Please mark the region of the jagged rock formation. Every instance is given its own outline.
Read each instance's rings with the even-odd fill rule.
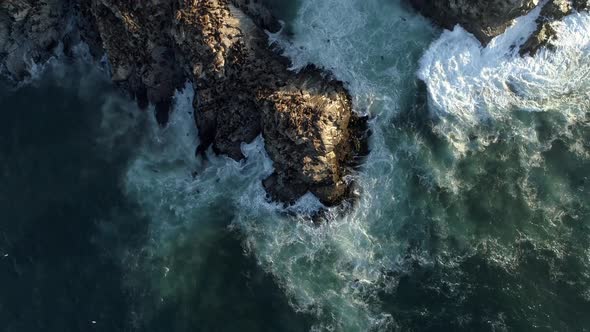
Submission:
[[[515,18],[526,14],[539,5],[544,5],[537,21],[538,28],[522,46],[520,50],[521,55],[529,54],[534,55],[539,48],[547,45],[550,39],[555,37],[556,33],[551,24],[576,11],[590,10],[590,0],[551,0],[546,3],[536,0],[484,0],[480,1],[466,0],[441,0],[437,1],[417,0],[409,0],[413,7],[426,16],[431,18],[438,24],[447,29],[451,29],[458,24],[471,33],[485,45],[495,37],[503,33],[512,23]]]
[[[21,80],[27,76],[31,64],[26,61],[42,62],[47,60],[52,54],[53,50],[63,38],[70,22],[68,2],[61,0],[41,0],[37,1],[23,0],[3,0],[0,4],[0,65],[2,70],[15,80]]]
[[[522,46],[519,54],[524,55],[528,54],[533,55],[542,47],[547,45],[550,40],[556,36],[556,32],[552,25],[566,16],[571,14],[575,11],[581,11],[590,9],[590,1],[582,0],[553,0],[545,4],[541,11],[541,13],[536,21],[537,25],[537,29],[531,36]]]
[[[290,201],[310,191],[326,204],[335,204],[345,197],[350,186],[344,179],[347,167],[343,167],[356,153],[353,142],[361,137],[361,131],[349,126],[354,116],[350,99],[341,83],[324,76],[318,69],[311,69],[295,74],[287,70],[288,62],[268,49],[266,35],[237,8],[220,1],[209,1],[201,7],[188,6],[182,9],[178,26],[173,35],[191,65],[197,96],[195,108],[199,110],[196,118],[202,140],[201,151],[211,144],[216,152],[226,154],[236,159],[243,158],[240,149],[241,142],[253,140],[262,130],[269,154],[275,163],[276,172],[264,184],[274,198],[283,201]],[[205,47],[197,54],[192,44],[196,40]],[[208,14],[196,15],[196,10],[204,8]],[[190,18],[199,17],[196,21]]]
[[[69,0],[9,0],[1,6],[11,9],[0,11],[0,32],[14,36],[14,45],[21,39],[33,43],[34,47],[23,48],[21,53],[49,46],[62,39],[83,40],[95,51],[102,46],[110,61],[113,80],[137,99],[140,106],[155,105],[159,122],[165,125],[175,90],[190,79],[195,89],[195,120],[202,141],[196,152],[202,153],[211,146],[216,153],[225,154],[237,160],[243,158],[240,147],[242,142],[251,142],[259,133],[263,135],[269,155],[273,159],[276,172],[263,183],[272,198],[290,203],[309,191],[313,193],[326,205],[335,205],[350,196],[351,183],[346,180],[358,155],[366,148],[364,121],[352,111],[351,99],[342,84],[317,68],[311,68],[295,73],[288,70],[289,61],[271,50],[264,29],[277,31],[281,26],[257,0],[152,0],[148,1],[102,0],[77,1]],[[41,25],[48,30],[48,37],[16,32],[27,30],[40,20],[48,20]],[[78,16],[76,37],[70,37],[62,23],[74,13]],[[37,5],[50,2],[52,14],[33,18],[30,13],[45,12]],[[22,18],[18,21],[3,19],[1,15]],[[23,13],[20,4],[29,10]]]
[[[503,33],[510,25],[514,19],[525,14],[534,8],[539,2],[539,0],[482,0],[478,1],[470,0],[409,0],[412,6],[426,16],[432,18],[436,23],[445,28],[451,29],[458,24],[468,31],[475,35],[483,44],[487,44],[495,37]]]
[[[310,68],[289,79],[285,85],[267,92],[263,99],[263,130],[265,139],[275,143],[267,145],[267,151],[278,167],[273,175],[263,182],[265,186],[277,200],[289,200],[289,197],[299,197],[309,189],[324,202],[336,202],[342,197],[346,197],[350,186],[344,179],[347,170],[339,165],[350,164],[353,158],[366,148],[360,135],[365,129],[362,120],[357,118],[353,113],[341,111],[352,107],[350,97],[339,82],[324,79],[321,72],[314,68]],[[283,188],[278,191],[271,188]]]
[[[94,21],[111,64],[113,81],[124,87],[136,97],[141,107],[146,107],[149,101],[156,107],[158,121],[163,124],[167,121],[171,100],[177,87],[181,86],[185,79],[183,71],[177,59],[175,51],[175,46],[169,32],[173,23],[172,3],[168,1],[146,1],[134,2],[119,0],[92,0],[90,10],[91,17],[84,17],[84,21]]]

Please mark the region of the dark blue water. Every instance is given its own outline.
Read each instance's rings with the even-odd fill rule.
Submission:
[[[154,297],[148,283],[142,284],[129,280],[141,280],[141,276],[130,276],[121,259],[123,253],[141,255],[140,250],[146,240],[147,221],[142,216],[141,208],[128,200],[121,190],[121,181],[135,143],[142,138],[141,122],[135,130],[108,144],[98,139],[104,133],[100,126],[105,114],[121,112],[130,117],[145,117],[120,95],[100,72],[74,66],[49,71],[34,83],[13,91],[4,86],[0,91],[2,110],[0,131],[0,330],[8,332],[49,331],[245,331],[308,330],[309,319],[293,312],[284,296],[270,277],[260,270],[251,257],[244,255],[239,236],[225,227],[231,219],[229,215],[216,220],[217,235],[200,248],[207,258],[200,266],[210,273],[194,276],[194,288],[180,300],[160,304]]]

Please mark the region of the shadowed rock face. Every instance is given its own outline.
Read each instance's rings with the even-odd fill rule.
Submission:
[[[176,89],[182,85],[185,79],[183,71],[176,57],[175,46],[169,35],[173,16],[171,1],[147,1],[93,0],[91,4],[90,17],[85,17],[85,21],[95,21],[96,25],[112,67],[112,79],[132,93],[137,98],[140,105],[144,107],[150,102],[156,106],[158,121],[162,124],[166,123],[168,115],[171,99]]]
[[[226,154],[237,160],[243,157],[240,147],[242,142],[251,142],[261,131],[261,112],[259,100],[263,90],[275,90],[290,74],[274,54],[268,50],[266,36],[244,13],[225,1],[197,1],[197,3],[188,3],[178,8],[173,36],[189,68],[189,73],[195,84],[195,98],[196,120],[201,139],[200,153],[211,146],[216,153]]]
[[[31,60],[35,62],[43,62],[47,60],[63,38],[69,20],[70,6],[67,1],[59,0],[2,0],[0,4],[0,63],[2,67],[2,71],[17,81],[23,79],[27,76],[30,65],[26,60]]]
[[[276,172],[263,183],[273,199],[291,203],[307,192],[313,192],[325,205],[334,205],[349,197],[351,184],[345,180],[362,149],[366,150],[364,121],[353,112],[351,100],[343,85],[319,69],[311,68],[295,73],[288,70],[289,61],[271,50],[264,30],[279,31],[280,25],[258,0],[151,0],[147,1],[103,0],[76,1],[62,0],[8,0],[0,6],[0,37],[9,35],[10,39],[0,38],[0,50],[11,49],[18,38],[34,45],[23,49],[20,53],[45,48],[66,38],[65,22],[67,18],[77,16],[76,40],[83,39],[98,56],[102,47],[110,60],[113,81],[131,93],[144,108],[150,103],[155,104],[158,122],[165,126],[174,92],[187,80],[191,80],[195,89],[194,114],[201,141],[196,152],[201,153],[211,147],[217,153],[227,155],[236,160],[242,159],[241,145],[262,134]],[[16,74],[20,71],[8,60],[7,52],[2,51],[2,63]],[[36,34],[24,33],[33,28],[46,29]]]
[[[262,0],[231,0],[231,3],[238,8],[248,15],[251,20],[260,28],[266,30],[273,33],[277,32],[281,29],[281,25],[272,14],[270,10],[266,6]]]

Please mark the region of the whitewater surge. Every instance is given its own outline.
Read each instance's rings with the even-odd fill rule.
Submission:
[[[416,85],[415,74],[417,61],[435,33],[426,20],[411,13],[400,4],[372,0],[368,1],[301,1],[296,19],[291,23],[294,37],[287,39],[279,35],[271,35],[271,40],[278,43],[293,62],[292,70],[297,70],[310,63],[321,65],[334,73],[336,77],[344,82],[351,93],[356,111],[372,117],[372,151],[366,162],[365,170],[357,179],[362,192],[359,206],[343,217],[336,208],[327,215],[328,222],[318,227],[311,227],[307,222],[295,222],[271,215],[265,216],[248,209],[233,223],[247,235],[246,244],[268,271],[278,278],[285,290],[294,300],[293,305],[300,310],[313,313],[318,319],[317,330],[335,330],[364,331],[372,329],[387,330],[396,326],[395,317],[379,309],[377,293],[382,285],[383,269],[395,269],[403,252],[404,240],[396,239],[394,234],[398,226],[395,221],[383,223],[389,214],[387,206],[397,200],[396,177],[400,176],[395,168],[395,158],[388,146],[387,137],[392,119],[398,114],[412,107]]]
[[[435,128],[437,133],[446,137],[461,155],[473,148],[480,149],[497,140],[502,122],[508,123],[512,135],[519,135],[523,138],[535,139],[527,128],[510,125],[514,112],[527,112],[552,111],[561,113],[569,124],[583,120],[590,103],[590,13],[576,13],[553,25],[559,37],[551,42],[552,49],[543,48],[533,57],[519,55],[520,46],[536,28],[535,20],[540,13],[540,5],[528,15],[519,19],[503,34],[492,40],[488,46],[482,47],[475,37],[458,26],[452,31],[445,31],[424,55],[418,75],[427,84],[430,108],[437,122]]]
[[[473,243],[473,238],[481,229],[473,219],[470,192],[490,201],[486,208],[492,210],[504,206],[508,211],[505,219],[517,218],[521,201],[535,217],[552,220],[572,211],[562,207],[578,200],[572,197],[573,192],[547,188],[546,183],[538,182],[536,165],[543,164],[541,152],[548,150],[556,136],[544,139],[524,120],[519,129],[509,122],[516,121],[508,112],[516,108],[526,111],[556,110],[556,115],[567,117],[566,123],[552,122],[555,132],[582,118],[588,108],[588,20],[587,13],[569,16],[557,29],[564,38],[554,42],[556,51],[543,50],[534,58],[518,58],[518,47],[535,28],[534,21],[540,9],[534,11],[484,49],[474,38],[459,27],[452,32],[446,32],[425,52],[418,69],[415,64],[434,34],[428,24],[395,3],[387,4],[377,1],[302,1],[293,28],[295,35],[291,40],[277,39],[293,61],[294,71],[311,62],[326,67],[347,84],[353,95],[356,110],[373,116],[372,152],[358,180],[363,191],[359,205],[352,213],[342,218],[334,212],[332,221],[316,229],[300,224],[260,220],[260,215],[246,209],[236,222],[248,236],[248,245],[266,268],[276,276],[301,310],[314,312],[320,319],[317,329],[359,331],[372,329],[383,330],[404,326],[396,316],[385,310],[381,294],[395,291],[402,277],[413,269],[412,264],[442,271],[442,287],[433,282],[432,288],[444,287],[460,298],[449,301],[466,301],[459,288],[462,273],[453,271],[483,252],[486,263],[506,271],[513,271],[521,259],[517,243],[531,242],[550,251],[561,250],[559,246],[545,242],[547,229],[540,231],[532,223],[509,235],[497,229]],[[469,176],[455,158],[464,154],[466,142],[473,138],[472,128],[487,120],[492,132],[502,129],[505,135],[537,136],[536,146],[529,150],[525,142],[516,141],[525,148],[512,159],[510,149],[488,158],[473,156],[467,163],[478,171]],[[431,147],[433,139],[409,128],[395,128],[405,125],[398,117],[412,108],[419,86],[413,80],[415,72],[427,84],[430,113],[436,118],[432,131],[452,143],[449,149]],[[487,182],[481,178],[496,158],[505,161],[509,173],[513,161],[524,175],[512,180],[497,178],[493,169],[488,175],[499,191],[486,189]],[[558,191],[562,197],[550,203],[538,194],[546,189]],[[511,208],[497,199],[508,191],[520,202]],[[478,131],[485,146],[499,142]],[[502,317],[489,318],[496,327],[505,326]],[[474,317],[466,316],[452,319],[469,321]],[[444,124],[459,119],[455,128]]]
[[[210,149],[205,159],[195,157],[195,148],[198,144],[198,136],[192,113],[193,87],[188,83],[185,88],[175,96],[173,109],[169,122],[165,128],[161,129],[153,118],[149,118],[147,128],[149,132],[140,148],[136,159],[132,163],[126,176],[125,186],[128,193],[149,207],[154,208],[149,214],[153,216],[156,228],[154,236],[166,236],[161,233],[168,227],[186,227],[199,217],[199,213],[211,203],[219,199],[225,199],[229,209],[234,203],[231,198],[236,193],[257,193],[249,196],[264,199],[261,181],[273,172],[272,162],[266,154],[261,136],[250,144],[243,144],[242,151],[247,158],[240,163],[224,156],[216,156]]]
[[[375,147],[368,161],[369,172],[360,179],[362,189],[366,188],[360,207],[342,219],[338,207],[326,216],[331,221],[318,227],[304,215],[319,209],[321,205],[313,195],[307,195],[291,208],[269,202],[260,182],[274,170],[259,136],[252,144],[243,144],[243,151],[247,158],[240,162],[208,152],[206,161],[193,155],[198,139],[192,113],[192,87],[188,85],[176,95],[169,125],[161,130],[153,119],[146,119],[147,134],[141,143],[124,179],[124,188],[128,196],[141,205],[150,221],[148,243],[140,253],[130,252],[123,259],[132,279],[138,270],[150,275],[149,280],[163,302],[184,297],[192,276],[208,272],[199,270],[200,252],[199,247],[210,240],[220,225],[237,231],[244,236],[244,249],[255,257],[263,269],[272,274],[290,298],[294,307],[317,317],[316,329],[331,329],[366,330],[372,327],[385,328],[393,323],[390,315],[371,307],[383,266],[390,266],[398,257],[383,256],[382,246],[372,234],[374,225],[366,220],[378,220],[383,211],[375,207],[397,198],[387,192],[394,182],[389,175],[393,170],[393,157],[385,144],[384,133],[378,127],[373,137]],[[293,24],[295,38],[289,41],[281,36],[276,36],[293,60],[295,70],[310,62],[326,66],[351,89],[357,111],[373,115],[376,121],[388,121],[403,108],[412,105],[412,87],[406,84],[414,80],[417,61],[434,32],[424,19],[412,15],[395,3],[384,7],[378,0],[367,1],[303,1]],[[190,252],[195,256],[182,265],[174,266],[179,247],[195,248]],[[345,24],[339,19],[345,14],[350,20]],[[386,248],[395,248],[398,244],[393,240]],[[387,180],[379,182],[378,175]]]

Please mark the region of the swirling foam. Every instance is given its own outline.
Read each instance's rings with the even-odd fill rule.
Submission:
[[[497,37],[485,48],[470,34],[458,26],[452,31],[445,31],[439,39],[433,43],[422,59],[418,75],[427,84],[430,108],[437,121],[436,131],[447,138],[461,155],[474,147],[485,147],[497,138],[497,132],[484,130],[486,126],[497,128],[500,122],[510,122],[516,111],[558,111],[571,123],[579,121],[590,104],[590,13],[572,14],[554,25],[558,38],[551,42],[554,49],[543,48],[533,57],[529,56],[521,57],[518,52],[521,45],[536,27],[535,20],[540,11],[539,7],[528,15],[519,19],[505,34]],[[512,129],[514,133],[526,139],[530,132],[524,128],[517,130]],[[474,144],[473,136],[478,136],[478,142]]]

